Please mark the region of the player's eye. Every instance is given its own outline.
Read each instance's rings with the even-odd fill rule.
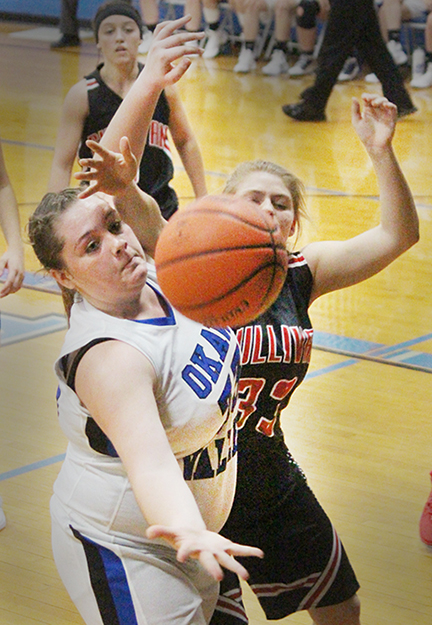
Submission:
[[[120,220],[115,220],[115,221],[111,223],[108,227],[109,232],[110,232],[113,234],[120,234],[118,233],[122,232],[122,221]]]
[[[85,249],[85,253],[88,254],[94,253],[94,252],[98,250],[100,246],[100,242],[97,240],[91,240],[87,245]]]

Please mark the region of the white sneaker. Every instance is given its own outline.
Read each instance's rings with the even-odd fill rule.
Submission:
[[[256,69],[256,63],[254,57],[253,50],[250,49],[243,46],[240,53],[238,61],[234,68],[234,71],[240,73],[247,73],[255,69]]]
[[[379,80],[375,73],[371,73],[366,75],[364,80],[368,83],[375,84],[379,82]]]
[[[2,508],[2,500],[0,496],[0,530],[4,529],[4,528],[6,525],[6,518],[4,512]]]
[[[289,65],[286,59],[285,53],[281,49],[277,49],[272,52],[270,61],[262,68],[262,72],[267,75],[276,76],[285,73],[289,72]]]
[[[315,66],[315,61],[313,56],[307,54],[301,53],[299,58],[297,62],[290,68],[288,72],[290,76],[300,76],[310,74],[314,72]]]
[[[206,59],[210,59],[214,58],[219,54],[221,46],[225,44],[228,40],[228,34],[225,30],[221,30],[209,30],[207,34],[207,39],[202,57],[202,58]]]
[[[432,64],[430,61],[427,66],[426,72],[422,75],[416,76],[412,79],[410,83],[411,87],[418,88],[428,88],[432,86]]]
[[[407,63],[408,59],[407,55],[404,51],[400,42],[394,40],[390,40],[387,44],[387,47],[394,60],[395,64],[399,66]]]
[[[354,80],[360,73],[361,70],[356,57],[347,58],[341,71],[338,77],[338,81],[342,81],[341,82]]]
[[[424,48],[416,48],[413,53],[412,58],[412,81],[418,77],[422,76],[425,72],[425,52]]]
[[[153,40],[153,34],[150,30],[146,30],[143,34],[142,41],[138,49],[139,54],[147,54],[149,50]]]

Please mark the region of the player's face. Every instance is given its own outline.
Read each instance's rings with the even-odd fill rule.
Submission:
[[[65,269],[61,271],[53,272],[54,277],[68,288],[76,289],[91,302],[105,310],[109,310],[110,305],[139,297],[146,281],[147,267],[143,250],[131,228],[122,222],[117,212],[101,195],[96,194],[84,200],[78,200],[69,207],[56,224],[56,233],[64,242],[62,257]]]
[[[266,172],[256,171],[249,174],[238,185],[235,195],[246,198],[256,204],[263,210],[272,215],[277,221],[285,240],[295,232],[296,222],[292,196],[280,177],[276,175]]]
[[[104,59],[112,62],[128,60],[135,60],[138,54],[138,48],[141,41],[140,32],[138,26],[134,20],[124,15],[110,15],[101,22],[98,33],[98,46],[104,57]]]

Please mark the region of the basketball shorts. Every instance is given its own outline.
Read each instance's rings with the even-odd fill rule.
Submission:
[[[52,543],[55,562],[61,578],[71,598],[87,625],[185,625],[207,625],[216,604],[219,584],[206,572],[196,560],[189,560],[185,563],[179,563],[176,559],[176,552],[168,546],[150,542],[137,545],[112,543],[112,537],[106,536],[106,540],[90,538],[84,530],[79,531],[67,523],[67,516],[52,500],[51,504],[52,520]]]
[[[248,583],[258,599],[268,620],[281,619],[296,611],[338,604],[350,598],[357,592],[359,585],[341,542],[329,519],[304,479],[296,481],[292,488],[274,509],[264,514],[250,526],[236,525],[229,518],[221,533],[234,541],[260,547],[264,552],[264,559],[251,558],[247,559],[238,558],[250,573]],[[225,570],[225,576],[221,583],[219,599],[210,625],[240,625],[248,622],[238,577]]]

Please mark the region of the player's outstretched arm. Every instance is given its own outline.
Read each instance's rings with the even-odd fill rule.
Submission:
[[[346,241],[340,241],[313,243],[305,247],[303,251],[314,275],[313,299],[325,293],[355,284],[370,277],[383,269],[419,240],[419,225],[417,212],[411,192],[396,157],[392,144],[397,118],[397,107],[382,96],[375,94],[362,94],[362,104],[354,97],[352,105],[352,123],[372,162],[378,181],[380,196],[380,221],[379,225]]]
[[[120,140],[120,153],[114,152],[91,140],[87,140],[87,145],[95,154],[94,158],[83,159],[79,161],[84,170],[75,174],[75,178],[81,181],[89,181],[93,185],[83,190],[79,197],[84,198],[96,192],[102,192],[114,197],[115,205],[121,217],[134,231],[143,248],[149,256],[153,257],[158,237],[166,223],[154,198],[142,191],[135,182],[137,167],[137,161],[131,150],[130,143],[126,136]]]
[[[189,55],[201,52],[194,47],[187,44],[204,37],[204,33],[175,32],[190,21],[190,16],[185,16],[177,20],[164,22],[158,25],[154,31],[153,42],[148,54],[144,68],[126,96],[111,121],[101,141],[102,145],[114,151],[118,151],[120,138],[127,135],[133,152],[139,163],[143,153],[148,130],[157,101],[163,89],[176,83],[184,74],[192,63]]]

